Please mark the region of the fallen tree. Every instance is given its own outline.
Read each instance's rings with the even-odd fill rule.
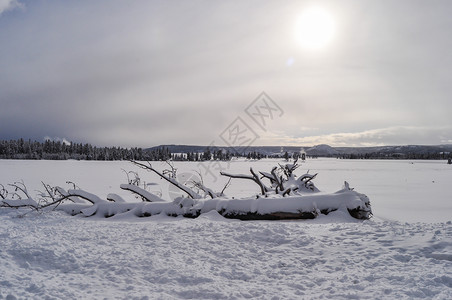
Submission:
[[[293,173],[299,166],[296,159],[294,163],[276,166],[269,173],[263,172],[257,172],[250,168],[250,174],[233,174],[222,172],[220,174],[230,179],[221,192],[216,192],[205,186],[202,181],[183,183],[177,181],[174,168],[169,172],[161,172],[152,167],[150,163],[131,161],[135,165],[151,172],[175,186],[186,194],[186,197],[179,197],[172,201],[168,201],[140,186],[140,180],[135,172],[135,180],[130,180],[128,175],[128,183],[120,185],[121,189],[129,191],[138,196],[143,201],[139,202],[127,202],[117,194],[109,194],[105,200],[93,194],[78,188],[74,185],[72,189],[66,190],[60,187],[52,187],[43,183],[45,191],[40,193],[38,202],[31,198],[23,183],[16,183],[10,186],[16,190],[11,194],[4,186],[0,184],[0,207],[16,208],[27,207],[37,211],[50,210],[59,210],[64,211],[72,215],[93,216],[108,218],[116,215],[127,214],[139,217],[144,217],[162,214],[170,216],[183,216],[189,218],[195,218],[204,213],[215,211],[227,218],[246,220],[312,219],[321,214],[327,214],[338,210],[347,212],[356,219],[369,219],[372,215],[369,199],[366,195],[356,192],[345,182],[343,188],[335,193],[326,194],[319,191],[312,181],[318,175],[306,173],[298,177]],[[225,196],[224,191],[232,179],[251,180],[259,187],[259,193],[253,196],[237,199]]]

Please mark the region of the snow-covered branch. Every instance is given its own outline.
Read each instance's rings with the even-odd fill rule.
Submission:
[[[26,199],[5,199],[0,201],[0,207],[17,208],[31,208],[35,210],[38,210],[39,208],[38,204],[32,199],[28,198]]]
[[[166,176],[158,171],[152,167],[152,166],[148,161],[148,165],[135,161],[131,161],[131,162],[139,167],[149,171],[151,171],[155,173],[159,176],[186,193],[190,198],[195,199],[199,199],[202,197],[190,188],[179,183],[176,179]]]
[[[166,201],[157,196],[151,193],[144,189],[143,189],[136,185],[130,184],[121,184],[120,187],[121,189],[129,191],[139,196],[146,202],[164,202]]]

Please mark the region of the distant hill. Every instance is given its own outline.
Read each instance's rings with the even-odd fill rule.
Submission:
[[[416,145],[394,146],[357,147],[334,147],[324,144],[313,146],[251,146],[245,149],[245,153],[251,152],[255,151],[265,155],[278,155],[286,152],[291,153],[303,151],[309,156],[327,157],[356,156],[362,156],[367,155],[366,158],[387,157],[391,157],[422,158],[422,155],[438,154],[442,153],[447,156],[452,152],[452,145]],[[145,150],[155,150],[159,148],[166,147],[171,153],[204,152],[208,146],[194,145],[159,145]],[[218,147],[216,148],[234,153],[235,149],[231,147]]]
[[[404,146],[388,146],[366,147],[336,147],[335,149],[344,154],[362,154],[371,153],[394,154],[406,155],[411,154],[420,154],[437,153],[452,152],[452,145],[406,145]]]
[[[320,144],[322,145],[317,145],[309,148],[305,150],[307,155],[316,156],[325,156],[327,157],[340,155],[342,153],[335,148],[325,144]]]

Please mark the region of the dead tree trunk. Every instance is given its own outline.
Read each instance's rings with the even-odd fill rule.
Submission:
[[[194,186],[204,191],[206,197],[212,199],[202,199],[201,195],[176,180],[173,171],[172,176],[166,176],[152,167],[150,163],[146,164],[133,161],[138,167],[151,171],[186,193],[188,198],[180,197],[171,202],[167,202],[135,184],[130,183],[121,185],[121,189],[129,191],[142,197],[143,201],[138,203],[126,202],[119,195],[109,194],[105,200],[95,195],[76,188],[66,191],[59,187],[52,187],[44,184],[45,192],[41,194],[41,199],[37,202],[31,198],[23,182],[15,183],[10,185],[15,189],[14,193],[8,193],[4,186],[0,185],[0,207],[27,207],[37,210],[42,210],[47,208],[63,210],[73,215],[80,214],[88,217],[95,215],[103,217],[109,217],[129,212],[138,217],[142,217],[163,214],[170,216],[183,216],[189,218],[194,218],[211,211],[216,211],[225,217],[243,220],[273,220],[296,219],[311,219],[321,214],[327,214],[333,211],[339,210],[348,212],[352,217],[359,219],[369,219],[372,215],[369,199],[365,195],[354,191],[345,181],[343,189],[335,193],[327,194],[320,194],[312,181],[318,175],[304,174],[298,178],[292,173],[297,167],[296,163],[273,168],[270,173],[260,172],[261,177],[250,167],[250,175],[221,172],[223,176],[230,177],[226,187],[232,178],[251,180],[259,186],[261,194],[239,199],[223,197],[224,188],[221,193],[217,193],[207,187],[201,182]],[[270,186],[266,186],[261,180],[265,178],[270,181]],[[5,199],[9,194],[19,199]],[[22,194],[27,199],[22,199],[18,193]],[[84,199],[84,203],[77,203],[80,199]],[[63,202],[70,199],[72,203]]]

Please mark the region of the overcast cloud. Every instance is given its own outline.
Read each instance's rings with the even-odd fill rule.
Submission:
[[[219,136],[237,117],[241,117],[260,136],[254,144],[267,145],[311,145],[323,143],[340,146],[363,145],[430,144],[452,143],[452,50],[452,1],[446,1],[192,1],[30,1],[0,0],[0,139],[24,139],[41,140],[47,137],[104,145],[136,146],[145,147],[168,143],[187,144],[222,144]],[[303,50],[294,38],[294,25],[299,14],[314,4],[328,11],[336,24],[334,38],[327,46],[316,51]],[[269,121],[264,131],[251,121],[244,110],[264,90],[284,111],[283,117]]]

